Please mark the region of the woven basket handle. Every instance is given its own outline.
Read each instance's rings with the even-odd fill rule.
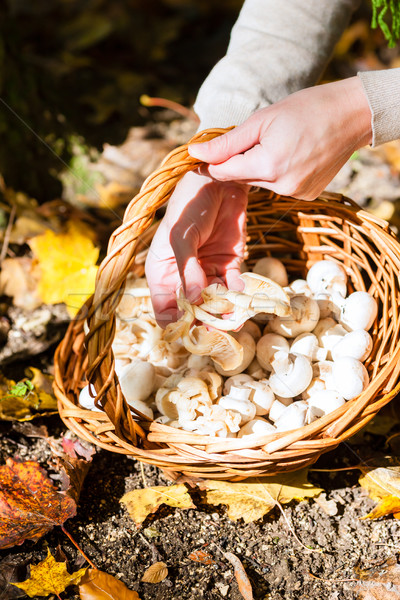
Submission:
[[[145,180],[139,193],[131,201],[126,209],[122,225],[116,229],[110,238],[106,257],[102,262],[97,273],[95,290],[88,316],[89,333],[86,339],[88,358],[87,378],[95,387],[98,403],[102,406],[115,426],[117,435],[127,428],[126,423],[131,423],[125,433],[131,436],[137,428],[133,425],[130,411],[123,398],[114,371],[114,360],[111,347],[115,333],[115,311],[124,289],[126,279],[134,264],[138,239],[151,225],[156,211],[168,201],[178,181],[188,172],[196,169],[204,163],[191,157],[188,153],[188,144],[207,141],[228,131],[227,129],[209,129],[198,133],[187,144],[177,148],[166,157],[159,168]]]

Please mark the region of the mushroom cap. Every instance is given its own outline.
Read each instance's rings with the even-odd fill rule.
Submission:
[[[290,352],[304,355],[312,361],[317,360],[325,360],[327,356],[327,351],[319,346],[318,338],[313,333],[309,332],[305,332],[296,337],[293,341],[290,347]]]
[[[241,415],[241,419],[240,426],[255,418],[256,412],[256,407],[251,401],[244,399],[242,400],[237,398],[232,395],[233,385],[229,396],[223,396],[218,400],[217,404],[227,410],[235,411]]]
[[[293,295],[299,295],[299,294],[311,297],[312,296],[312,292],[308,285],[306,280],[302,279],[296,279],[289,284],[289,288],[288,292],[290,296]]]
[[[262,334],[260,328],[255,322],[251,320],[247,320],[243,325],[240,331],[249,333],[254,339],[256,342],[260,339]]]
[[[336,360],[341,357],[348,356],[355,358],[361,362],[367,359],[372,350],[373,344],[371,336],[367,331],[358,329],[347,333],[333,348],[331,352],[333,360]]]
[[[342,325],[336,323],[334,326],[327,329],[321,334],[318,336],[319,344],[326,350],[327,354],[327,358],[330,359],[332,350],[343,338],[346,334],[346,331]]]
[[[287,431],[299,428],[304,426],[306,422],[306,415],[308,407],[306,403],[302,401],[296,401],[291,404],[284,409],[279,419],[275,422],[275,426],[278,431]]]
[[[226,379],[223,388],[223,392],[225,395],[229,395],[230,390],[232,386],[241,387],[248,383],[253,382],[253,378],[249,375],[244,373],[240,373],[230,377]]]
[[[270,279],[274,281],[283,287],[288,285],[288,277],[286,269],[283,263],[279,260],[273,257],[264,257],[257,260],[252,270],[254,274],[255,273]]]
[[[136,402],[142,402],[145,400],[152,394],[156,372],[155,371],[155,367],[149,362],[137,359],[132,362],[121,369],[118,375],[118,377],[122,392],[127,402],[130,406],[134,406]]]
[[[267,415],[275,398],[275,397],[270,387],[267,380],[261,380],[247,383],[243,384],[251,390],[250,396],[250,400],[255,404],[256,408],[256,415]]]
[[[307,276],[307,283],[313,293],[325,291],[336,291],[345,296],[347,291],[347,275],[342,265],[331,260],[323,260],[314,263],[309,270]]]
[[[324,380],[318,377],[313,377],[312,381],[304,392],[302,392],[301,396],[302,400],[307,400],[315,393],[326,389],[326,384]]]
[[[268,333],[263,335],[257,343],[256,352],[257,359],[261,367],[267,371],[272,371],[272,367],[271,363],[273,360],[276,353],[283,350],[284,351],[289,352],[289,343],[285,337],[275,333]]]
[[[255,355],[256,349],[256,344],[254,339],[248,332],[244,331],[245,332],[240,331],[232,335],[239,344],[242,349],[242,359],[239,365],[232,369],[224,369],[214,358],[214,362],[216,363],[215,367],[218,373],[229,377],[242,372],[247,368],[253,359]]]
[[[276,422],[280,417],[283,413],[286,407],[293,403],[293,399],[275,399],[271,406],[269,413],[269,419],[274,422]]]
[[[247,368],[246,373],[254,379],[257,380],[264,379],[266,376],[266,372],[263,370],[256,357],[255,357]]]
[[[345,404],[345,399],[337,391],[333,390],[320,390],[311,395],[307,402],[311,410],[315,417],[319,417],[334,411],[341,406]]]
[[[302,333],[312,331],[318,323],[320,314],[318,304],[315,300],[304,295],[295,295],[290,298],[290,306],[292,314],[286,317],[275,316],[270,323],[270,328],[273,332],[286,337],[296,337]]]
[[[238,438],[249,437],[258,437],[268,435],[274,433],[276,430],[274,426],[270,423],[264,419],[258,417],[248,422],[240,428],[240,430],[237,435]]]
[[[309,385],[312,379],[313,371],[311,363],[306,357],[299,354],[289,354],[289,367],[284,370],[279,370],[275,372],[270,376],[269,383],[270,387],[275,394],[284,398],[292,398],[297,396],[303,392]]]
[[[349,330],[353,331],[357,329],[363,329],[367,331],[371,328],[377,316],[378,308],[377,302],[368,292],[359,291],[350,294],[343,304],[340,317],[340,323],[346,327]]]
[[[79,402],[80,406],[86,409],[99,412],[103,412],[102,409],[95,406],[95,402],[96,394],[94,386],[89,384],[82,389],[79,395]],[[90,388],[91,392],[88,392]]]
[[[367,386],[369,382],[369,375],[364,365],[356,359],[351,357],[338,358],[333,364],[332,371],[332,376],[334,383],[334,389],[338,391],[346,400],[350,400],[360,395]]]

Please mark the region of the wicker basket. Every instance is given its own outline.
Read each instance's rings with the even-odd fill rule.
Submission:
[[[133,414],[124,399],[115,372],[111,346],[115,332],[115,310],[129,272],[133,271],[142,276],[147,245],[157,227],[151,224],[156,210],[168,200],[177,182],[185,173],[198,167],[200,163],[188,155],[186,146],[182,146],[167,156],[160,168],[145,181],[140,192],[127,207],[123,224],[111,236],[107,256],[99,268],[94,296],[84,305],[78,318],[71,323],[65,337],[57,350],[55,360],[55,388],[61,417],[66,425],[80,437],[111,451],[132,456],[143,462],[156,465],[174,477],[212,478],[236,481],[252,476],[264,476],[297,469],[313,463],[322,453],[332,449],[362,428],[400,389],[399,296],[400,244],[390,231],[387,223],[362,210],[352,201],[337,194],[325,193],[314,202],[299,201],[262,190],[250,194],[248,212],[248,262],[250,266],[261,256],[272,255],[282,259],[292,277],[303,277],[313,263],[325,258],[340,262],[348,273],[351,291],[366,290],[376,298],[379,306],[378,316],[370,332],[374,341],[372,353],[365,364],[370,376],[370,385],[361,395],[333,412],[300,429],[252,439],[226,439],[201,436],[156,423]],[[94,385],[104,412],[96,412],[83,409],[78,405],[77,399],[86,375]],[[217,128],[197,135],[190,142],[210,139],[226,131]],[[85,339],[83,327],[87,316],[90,332]]]

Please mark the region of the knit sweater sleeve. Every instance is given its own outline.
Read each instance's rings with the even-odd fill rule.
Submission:
[[[359,0],[259,0],[246,0],[237,21],[233,28],[226,56],[218,62],[200,88],[194,107],[200,118],[201,129],[209,127],[225,127],[242,123],[255,111],[279,100],[291,93],[316,83],[321,75],[336,43],[347,24],[352,13],[358,6]]]
[[[372,146],[376,146],[389,141],[400,139],[400,68],[394,68],[380,71],[359,72],[358,76],[361,80],[368,100],[372,115],[372,129],[373,133]]]

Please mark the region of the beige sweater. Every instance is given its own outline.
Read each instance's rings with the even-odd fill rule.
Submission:
[[[230,43],[225,57],[218,62],[200,88],[194,107],[201,120],[201,129],[212,127],[225,127],[242,123],[255,111],[277,101],[298,90],[314,85],[320,77],[332,53],[334,47],[348,23],[352,13],[358,6],[360,0],[245,0],[238,19],[232,30]],[[359,73],[372,113],[373,145],[400,138],[400,68],[378,71],[372,71]]]

